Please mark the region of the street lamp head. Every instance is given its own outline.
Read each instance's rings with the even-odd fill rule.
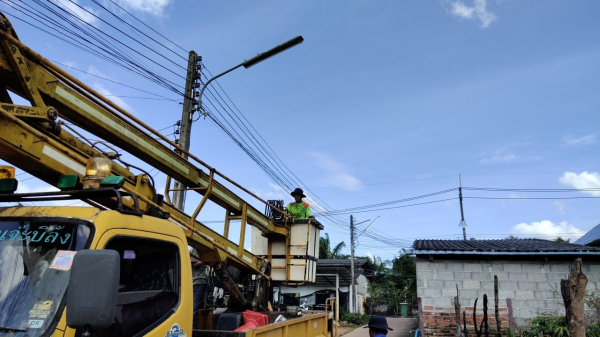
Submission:
[[[273,56],[293,47],[303,42],[304,40],[302,36],[298,36],[294,38],[265,52],[257,55],[254,57],[246,61],[242,64],[246,69],[251,67]]]

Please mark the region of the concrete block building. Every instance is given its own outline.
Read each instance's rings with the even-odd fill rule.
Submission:
[[[567,278],[572,262],[579,257],[583,259],[583,271],[589,281],[586,291],[600,291],[600,248],[535,239],[506,239],[504,240],[416,240],[413,245],[413,252],[416,256],[417,278],[417,294],[420,299],[419,310],[421,327],[425,336],[455,336],[454,301],[458,289],[461,306],[467,313],[467,326],[474,333],[472,316],[474,300],[478,298],[476,313],[480,323],[483,315],[483,295],[488,294],[488,313],[490,329],[496,329],[496,319],[500,319],[503,328],[522,326],[527,326],[532,318],[542,314],[564,314],[564,308],[560,291],[560,280]],[[499,317],[494,316],[494,274],[499,278]],[[596,315],[595,309],[587,308],[590,316]]]

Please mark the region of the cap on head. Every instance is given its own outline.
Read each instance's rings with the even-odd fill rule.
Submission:
[[[369,320],[368,326],[364,328],[374,328],[384,330],[394,330],[388,326],[386,318],[382,316],[372,315]]]
[[[298,188],[296,188],[292,193],[291,191],[291,196],[299,195],[303,198],[307,197],[304,194],[302,189]]]

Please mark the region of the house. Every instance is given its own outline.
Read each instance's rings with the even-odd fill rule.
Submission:
[[[575,240],[575,244],[585,245],[590,246],[594,246],[599,247],[600,245],[600,224],[590,230],[584,235],[576,241]]]
[[[536,239],[505,239],[501,240],[416,240],[413,244],[413,252],[416,257],[417,294],[419,298],[419,311],[421,328],[425,336],[455,336],[455,318],[453,301],[458,289],[461,306],[466,311],[468,329],[473,332],[472,313],[475,299],[479,299],[476,308],[479,323],[483,312],[483,295],[488,294],[488,314],[490,327],[495,330],[494,299],[494,276],[497,275],[499,286],[499,314],[502,328],[526,326],[532,318],[545,313],[564,314],[564,308],[560,291],[560,280],[567,278],[572,262],[580,256],[583,260],[583,271],[589,281],[587,291],[600,291],[600,248]],[[586,314],[595,315],[594,311],[590,310]]]
[[[348,297],[351,280],[351,259],[318,259],[316,267],[316,271],[317,275],[315,283],[301,285],[293,287],[287,286],[275,287],[273,297],[276,301],[279,297],[280,288],[283,295],[292,297],[299,296],[299,303],[309,305],[323,304],[325,298],[330,296],[334,297],[336,280],[335,276],[322,276],[325,275],[339,274],[340,309],[348,310]],[[372,274],[371,270],[371,266],[368,259],[355,259],[355,273],[356,303],[362,303],[366,300],[369,278]],[[362,305],[357,305],[358,308],[362,311]]]

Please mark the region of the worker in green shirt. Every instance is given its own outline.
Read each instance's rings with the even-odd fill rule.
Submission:
[[[307,197],[304,194],[302,189],[296,188],[290,195],[294,197],[295,201],[290,203],[287,207],[288,213],[293,216],[294,219],[305,219],[313,217],[311,212],[310,205],[307,203],[302,201],[302,197],[303,198]]]

